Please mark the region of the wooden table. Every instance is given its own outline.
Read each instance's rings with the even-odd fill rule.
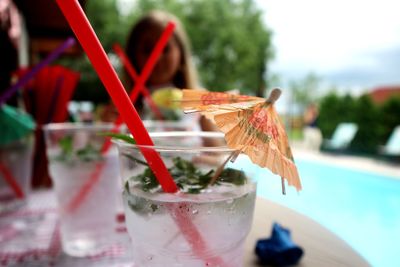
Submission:
[[[254,219],[251,231],[246,241],[246,246],[244,262],[244,267],[261,266],[257,264],[257,258],[254,252],[256,241],[261,238],[269,238],[271,231],[273,222],[277,222],[286,228],[290,229],[292,238],[294,242],[303,248],[304,254],[298,266],[316,266],[320,267],[327,266],[349,266],[353,267],[358,266],[370,266],[367,261],[363,258],[345,242],[337,236],[313,220],[290,209],[265,199],[257,197]]]

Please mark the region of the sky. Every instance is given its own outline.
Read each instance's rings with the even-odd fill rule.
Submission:
[[[276,56],[269,66],[270,71],[279,75],[287,80],[300,79],[310,73],[314,73],[328,84],[337,86],[339,89],[357,94],[375,87],[385,85],[400,85],[400,18],[398,14],[400,7],[400,1],[392,0],[339,0],[331,1],[309,0],[255,0],[256,4],[264,11],[263,21],[273,32],[273,44]]]

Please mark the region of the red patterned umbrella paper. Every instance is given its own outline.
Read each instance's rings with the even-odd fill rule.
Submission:
[[[298,191],[301,190],[301,183],[289,144],[287,135],[285,129],[273,104],[279,97],[282,92],[278,89],[274,89],[268,99],[256,97],[216,92],[210,92],[203,90],[183,90],[183,95],[181,105],[183,109],[186,113],[193,112],[199,112],[214,122],[219,129],[224,133],[228,147],[244,153],[249,156],[253,163],[269,169],[274,173],[282,177],[282,185],[284,193],[284,179],[286,179],[288,184],[295,187]]]

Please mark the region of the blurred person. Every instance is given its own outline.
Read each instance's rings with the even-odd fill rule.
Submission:
[[[313,103],[311,103],[306,109],[303,116],[304,125],[303,132],[304,140],[304,144],[305,148],[313,150],[319,150],[320,146],[322,142],[322,135],[320,130],[318,126],[318,121],[319,111],[317,105]]]
[[[185,88],[191,89],[199,87],[196,70],[193,65],[190,48],[189,40],[181,23],[174,15],[161,11],[151,11],[138,20],[134,25],[128,37],[126,48],[126,53],[135,68],[140,74],[159,38],[167,25],[170,21],[174,22],[176,26],[174,31],[158,60],[146,84],[151,91],[166,87]]]
[[[4,92],[11,84],[12,73],[18,68],[18,48],[19,40],[21,33],[21,24],[19,12],[13,2],[9,0],[0,0],[0,70],[0,94]],[[17,104],[17,97],[15,96],[6,102],[9,104],[16,106]]]
[[[177,17],[164,11],[157,10],[153,10],[143,16],[133,25],[127,40],[126,49],[126,53],[137,73],[140,75],[149,57],[165,28],[170,21],[174,22],[176,27],[153,69],[145,85],[149,90],[151,94],[157,91],[168,88],[189,89],[199,88],[197,72],[192,61],[192,57],[189,40],[182,24]],[[181,119],[193,122],[194,120],[199,121],[202,130],[216,130],[215,126],[208,120],[197,114],[192,115],[183,115]],[[144,97],[140,96],[134,104],[143,119],[149,118],[149,111],[143,102]],[[127,88],[132,88],[134,85],[134,81],[130,81]],[[112,111],[108,108],[104,109],[110,114]]]

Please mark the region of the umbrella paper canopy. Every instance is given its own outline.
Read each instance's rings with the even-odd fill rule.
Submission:
[[[288,184],[294,186],[297,190],[301,190],[301,184],[296,166],[295,166],[285,129],[273,105],[281,93],[279,89],[274,89],[268,100],[262,98],[224,93],[220,93],[197,90],[183,90],[182,108],[187,112],[192,112],[199,111],[208,118],[212,120],[221,131],[225,133],[225,139],[229,147],[244,153],[255,163],[262,167],[266,167],[276,174],[287,180]]]
[[[0,145],[5,145],[20,139],[29,134],[32,133],[35,128],[35,122],[29,114],[7,105],[2,105],[0,108],[0,125],[1,129],[0,134]]]

